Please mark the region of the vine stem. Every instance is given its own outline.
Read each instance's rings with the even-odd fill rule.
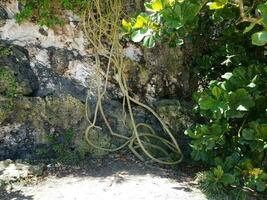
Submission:
[[[92,122],[90,119],[89,98],[87,95],[86,106],[86,115],[89,125],[85,133],[85,138],[89,145],[97,149],[110,152],[117,151],[127,146],[141,161],[146,161],[144,156],[148,157],[151,161],[163,164],[177,164],[181,162],[183,158],[183,155],[175,138],[168,128],[153,109],[130,96],[124,72],[125,65],[123,49],[120,43],[119,25],[122,11],[122,4],[121,0],[92,0],[89,5],[86,13],[85,13],[83,22],[85,34],[89,41],[93,47],[95,54],[95,59],[98,76],[100,76],[101,67],[100,56],[102,56],[108,60],[103,86],[102,88],[100,78],[98,78],[97,85],[97,99]],[[102,101],[106,93],[109,75],[111,66],[114,67],[115,78],[123,95],[123,117],[122,121],[126,119],[126,109],[129,114],[131,125],[131,134],[129,137],[113,131],[106,116],[102,105]],[[111,136],[125,141],[119,147],[111,148],[107,148],[94,144],[91,137],[97,130],[101,130],[101,127],[96,126],[97,117],[100,114]],[[150,125],[142,123],[136,124],[135,117],[132,108],[132,104],[139,106],[151,113],[159,122],[170,141],[158,135]],[[151,149],[156,150],[165,156],[163,157],[156,157],[151,153]],[[171,160],[169,156],[170,151],[178,155],[179,159]],[[155,143],[152,143],[152,140],[156,140],[162,144],[161,146]],[[141,148],[143,155],[136,150]]]

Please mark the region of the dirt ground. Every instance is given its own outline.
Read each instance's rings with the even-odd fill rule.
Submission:
[[[144,199],[153,200],[207,200],[205,196],[197,187],[191,172],[186,172],[178,167],[176,169],[164,168],[157,166],[146,166],[132,157],[126,156],[121,155],[110,155],[103,158],[88,158],[88,161],[80,164],[68,166],[64,165],[46,163],[45,175],[32,183],[24,186],[20,184],[14,185],[10,191],[0,194],[0,200],[88,200],[104,200],[108,199],[123,200],[140,200]]]

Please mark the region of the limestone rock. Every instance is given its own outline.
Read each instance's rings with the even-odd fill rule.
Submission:
[[[2,160],[4,161],[0,161],[0,181],[2,181],[4,183],[8,183],[22,179],[23,179],[34,176],[38,176],[42,175],[44,168],[44,166],[42,165],[36,166],[38,165],[30,165],[30,164],[17,161],[7,160]]]
[[[190,92],[189,75],[189,69],[186,68],[183,63],[183,51],[179,48],[170,48],[163,45],[159,45],[155,48],[151,49],[144,49],[142,55],[141,53],[142,51],[137,48],[134,48],[129,44],[125,51],[125,56],[132,60],[126,63],[126,72],[129,86],[132,91],[140,96],[147,101],[154,101],[160,98],[172,98],[177,97],[182,98],[186,96]]]
[[[185,156],[185,158],[190,158],[190,151],[191,151],[188,144],[190,139],[186,136],[185,137],[184,131],[189,128],[194,124],[194,116],[192,112],[192,109],[189,109],[193,106],[185,102],[181,102],[178,100],[170,99],[166,99],[168,100],[161,100],[154,103],[155,107],[155,110],[159,115],[163,121],[170,129],[173,134],[177,140]]]
[[[14,100],[14,108],[6,114],[5,119],[0,127],[0,159],[8,158],[29,158],[33,154],[35,149],[38,145],[47,143],[47,135],[54,134],[65,134],[67,130],[72,128],[75,132],[77,138],[82,138],[82,134],[84,133],[87,123],[84,116],[85,109],[84,105],[78,100],[70,96],[64,97],[48,97],[44,99],[37,97],[28,98],[22,97]]]
[[[4,69],[7,70],[13,74],[19,87],[16,92],[19,94],[24,95],[30,95],[35,92],[35,91],[38,87],[38,80],[32,69],[31,69],[27,51],[23,48],[15,45],[11,45],[6,43],[2,41],[0,41],[0,47],[2,54],[0,57],[0,70],[3,71]],[[3,82],[0,87],[0,92],[6,89],[8,88],[1,88],[6,85]],[[1,81],[3,81],[4,77],[2,77]],[[8,83],[6,86],[8,87]]]
[[[4,25],[5,24],[5,20],[8,19],[8,14],[2,6],[0,4],[0,27]]]
[[[70,61],[74,59],[74,53],[71,51],[65,49],[61,49],[52,47],[50,47],[46,50],[48,50],[48,54],[51,64],[51,69],[57,73],[58,74],[63,75],[68,68],[69,64]]]
[[[100,70],[96,69],[93,52],[88,47],[88,43],[82,29],[79,25],[80,19],[71,12],[66,12],[66,17],[70,19],[70,23],[66,23],[63,27],[59,27],[52,29],[45,27],[41,27],[31,22],[26,22],[19,25],[15,22],[14,15],[20,10],[16,0],[11,0],[0,6],[0,21],[4,20],[3,26],[0,24],[0,159],[13,158],[30,158],[39,146],[47,148],[52,144],[47,138],[55,138],[60,145],[68,130],[73,130],[73,140],[67,145],[66,150],[90,151],[95,153],[84,141],[84,133],[89,123],[85,116],[85,103],[88,93],[91,97],[87,99],[90,104],[88,108],[92,111],[88,118],[92,119],[97,100],[97,88],[102,88],[105,72],[105,58]],[[126,63],[125,71],[131,97],[139,97],[141,101],[152,104],[162,98],[176,97],[183,98],[188,92],[189,71],[183,64],[183,54],[180,48],[170,49],[164,46],[158,46],[154,49],[146,50],[134,44],[127,44],[123,55],[129,59]],[[116,83],[109,81],[107,88],[107,95],[103,101],[103,106],[108,120],[113,131],[125,135],[131,135],[131,122],[128,115],[123,112],[122,94],[118,89]],[[175,131],[180,133],[183,127],[187,127],[187,118],[180,111],[180,106],[174,103],[155,106],[166,123]],[[122,141],[113,141],[109,136],[109,128],[105,126],[103,118],[97,116],[97,125],[102,127],[98,133],[93,135],[95,143],[105,147],[118,146]],[[158,132],[162,132],[159,124],[150,114],[133,104],[133,110],[137,123],[146,122],[152,125]],[[128,10],[132,4],[137,5],[136,10],[142,10],[143,0],[130,0],[126,6]]]

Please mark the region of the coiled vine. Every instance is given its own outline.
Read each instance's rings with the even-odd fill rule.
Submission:
[[[90,99],[88,93],[86,104],[87,117],[89,124],[85,134],[86,141],[93,147],[100,150],[111,152],[117,151],[127,146],[141,161],[150,161],[162,164],[177,164],[181,162],[184,157],[174,136],[166,125],[155,111],[151,108],[132,97],[129,91],[124,71],[125,67],[125,60],[123,52],[123,48],[120,42],[121,36],[120,29],[121,17],[123,13],[123,4],[122,0],[92,0],[89,4],[83,19],[84,30],[87,38],[93,48],[96,68],[99,74],[97,92],[97,100],[94,112],[91,111],[89,107]],[[131,135],[127,136],[114,132],[105,114],[103,106],[103,102],[107,89],[108,82],[111,72],[115,74],[113,76],[123,95],[123,105],[124,115],[129,114],[131,125]],[[108,129],[111,136],[124,141],[120,146],[113,148],[106,148],[94,143],[90,136],[98,129],[102,129],[96,124],[99,114],[104,121],[105,125]],[[164,131],[167,134],[168,138],[162,137],[155,131],[151,125],[143,123],[136,123],[136,119],[131,105],[136,105],[141,107],[146,110],[156,118]],[[101,67],[102,63],[99,58],[105,58],[107,61],[104,83],[101,83]],[[170,158],[171,152],[178,158],[174,160]],[[157,157],[151,150],[159,152]]]

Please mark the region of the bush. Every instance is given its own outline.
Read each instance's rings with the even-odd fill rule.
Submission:
[[[186,131],[186,134],[193,139],[191,143],[193,160],[202,161],[210,166],[215,166],[215,169],[220,169],[224,173],[228,173],[228,177],[231,181],[227,181],[226,186],[234,185],[242,187],[245,186],[257,191],[262,192],[266,190],[267,173],[264,169],[266,166],[267,132],[267,66],[251,66],[247,67],[238,67],[231,73],[225,73],[222,77],[225,81],[212,81],[207,89],[194,95],[197,103],[196,109],[202,116],[205,123],[198,124],[195,129]]]
[[[253,191],[262,192],[266,191],[267,175],[266,171],[267,161],[266,151],[267,147],[267,78],[266,51],[264,47],[267,43],[267,2],[243,0],[234,1],[226,0],[215,0],[206,4],[207,1],[187,0],[153,0],[145,5],[148,12],[139,14],[138,16],[127,21],[123,20],[122,24],[125,34],[134,42],[141,42],[145,46],[151,48],[158,42],[167,43],[171,46],[183,45],[185,39],[195,44],[191,62],[193,70],[198,73],[199,81],[199,90],[193,97],[197,104],[195,110],[200,116],[199,122],[195,127],[185,133],[191,138],[192,156],[194,160],[204,162],[210,170],[201,173],[201,182],[204,189],[214,194],[237,194],[236,199],[243,199],[247,196],[242,191]]]

